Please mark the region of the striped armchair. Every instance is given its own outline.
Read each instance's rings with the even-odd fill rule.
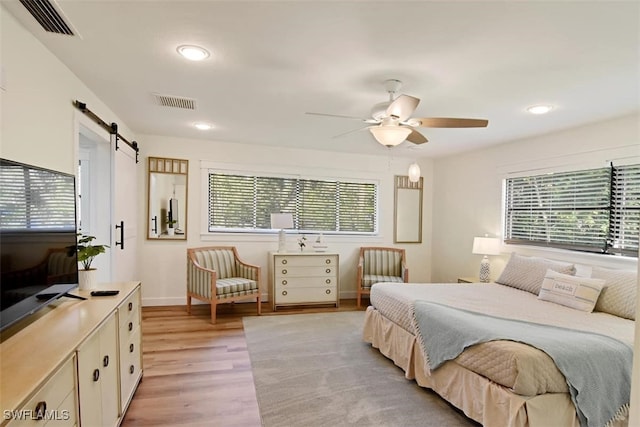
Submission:
[[[360,249],[357,276],[357,306],[360,307],[361,303],[361,298],[363,294],[369,295],[372,284],[380,282],[393,282],[404,283],[408,282],[408,270],[406,266],[405,255],[405,250],[397,248],[377,247],[361,247]]]
[[[216,324],[216,308],[217,304],[233,302],[250,299],[255,299],[257,304],[257,314],[261,315],[261,300],[260,267],[248,264],[240,260],[236,248],[229,245],[229,247],[204,247],[187,249],[187,312],[191,315],[191,299],[194,298],[211,303],[211,323]]]

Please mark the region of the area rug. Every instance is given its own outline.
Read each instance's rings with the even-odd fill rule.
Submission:
[[[362,340],[364,311],[264,316],[243,318],[246,339],[249,351],[262,422],[265,427],[364,426],[424,426],[428,427],[459,426],[478,426],[434,393],[405,378],[403,371]]]

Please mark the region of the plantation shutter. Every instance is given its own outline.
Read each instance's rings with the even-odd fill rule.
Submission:
[[[529,244],[577,250],[600,252],[606,252],[609,227],[610,205],[610,188],[611,172],[610,168],[602,168],[564,173],[557,173],[507,179],[505,235],[505,242],[516,244]]]
[[[372,183],[345,182],[338,180],[315,180],[285,177],[271,177],[230,175],[215,173],[209,173],[209,231],[271,230],[270,214],[278,212],[291,213],[294,219],[294,229],[301,231],[363,233],[375,233],[377,222],[377,185]]]
[[[5,164],[0,170],[0,220],[2,224],[2,229],[15,229],[62,230],[75,229],[75,192],[73,185],[69,186],[69,178],[46,170],[30,168],[19,165]]]
[[[611,238],[611,252],[614,253],[634,256],[638,256],[640,225],[640,165],[631,165],[627,166],[617,166],[613,168],[612,175],[612,203],[613,207],[611,215],[611,228],[610,232]]]

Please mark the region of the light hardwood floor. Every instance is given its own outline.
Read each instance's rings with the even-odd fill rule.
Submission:
[[[185,306],[157,307],[144,307],[142,311],[143,357],[144,375],[122,423],[123,427],[140,426],[243,426],[252,427],[261,425],[251,366],[243,329],[242,316],[256,316],[255,304],[226,304],[218,307],[216,326],[211,324],[209,307],[204,305],[194,306],[192,316],[187,316]],[[342,300],[338,309],[331,307],[280,308],[277,313],[272,312],[268,304],[262,304],[263,316],[308,312],[357,311],[355,300]]]

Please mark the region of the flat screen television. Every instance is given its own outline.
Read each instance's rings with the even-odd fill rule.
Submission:
[[[73,175],[3,159],[0,159],[0,332],[47,305],[53,300],[76,287],[78,282],[76,202],[75,179]]]

